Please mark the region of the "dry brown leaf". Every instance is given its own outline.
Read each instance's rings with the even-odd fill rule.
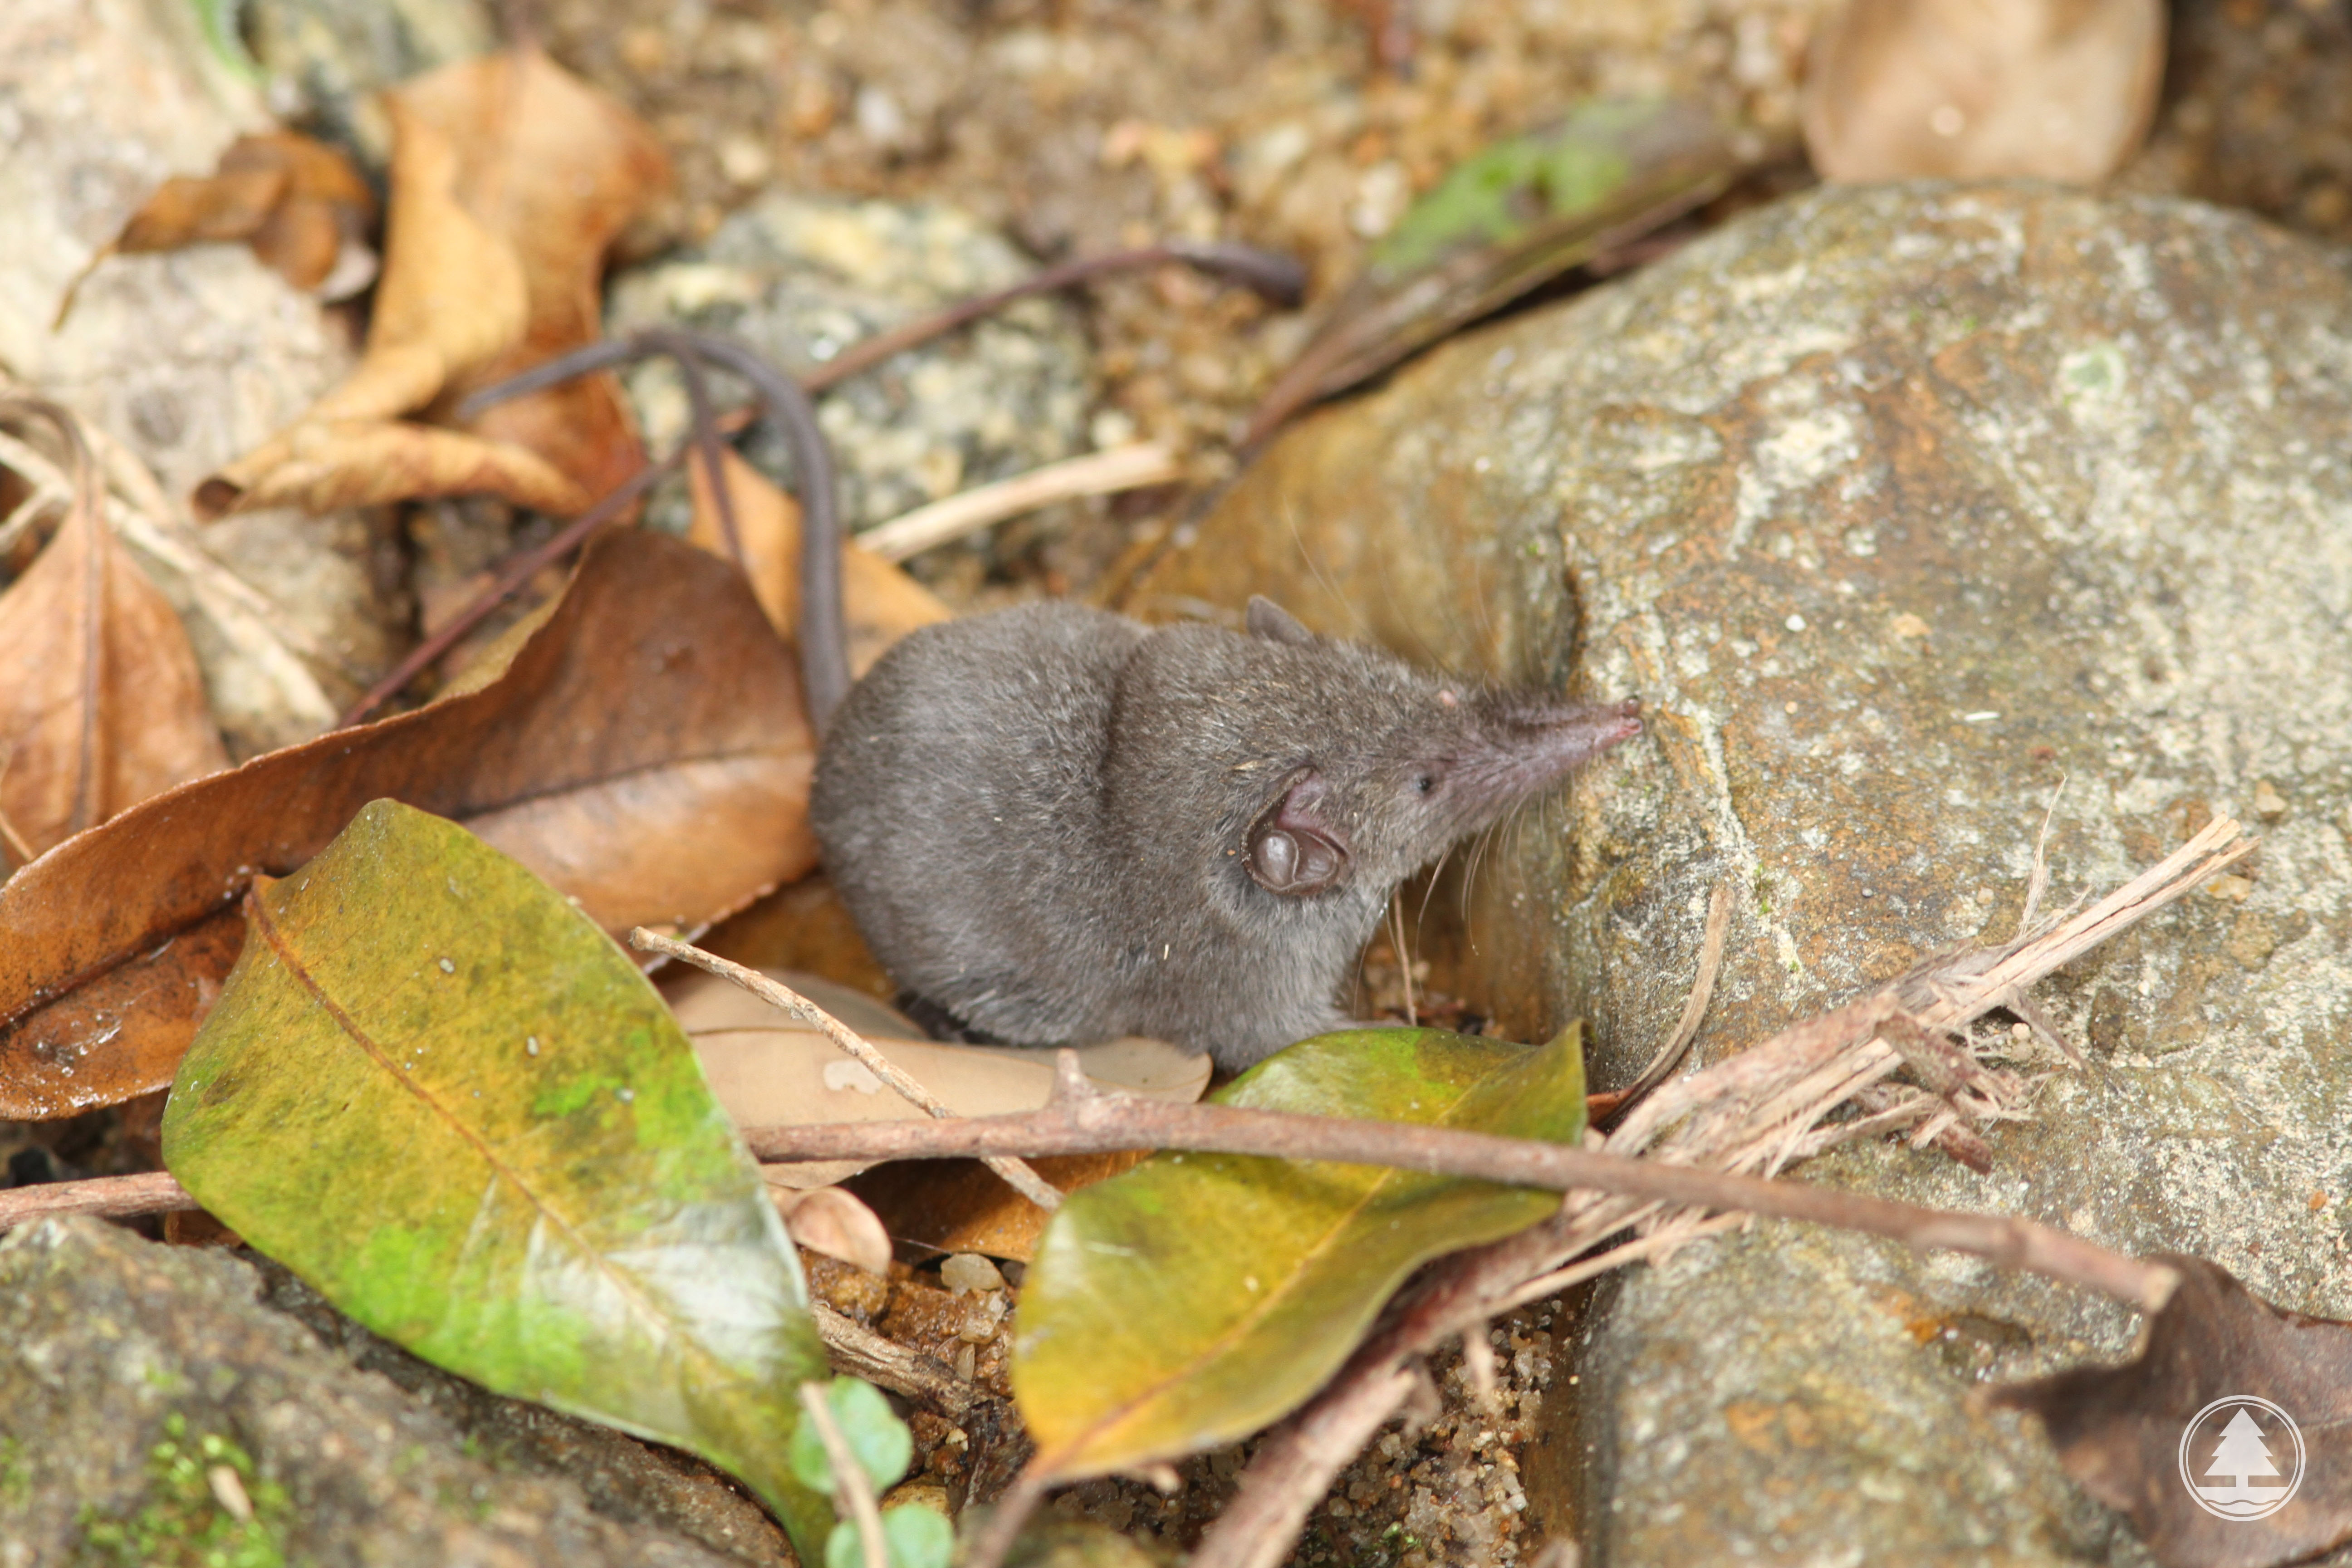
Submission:
[[[837,1185],[806,1189],[770,1186],[770,1195],[793,1241],[801,1247],[839,1259],[875,1276],[887,1277],[892,1255],[889,1236],[878,1217],[861,1201]]]
[[[487,441],[467,433],[408,421],[308,420],[290,427],[204,481],[195,493],[195,507],[208,520],[260,508],[294,505],[316,511],[405,500],[488,492],[537,510],[563,513],[579,510],[590,499],[579,486],[534,453],[517,446]]]
[[[2166,1568],[2262,1568],[2305,1561],[2352,1539],[2352,1324],[2285,1310],[2253,1294],[2225,1269],[2201,1258],[2158,1255],[2180,1274],[2180,1286],[2146,1324],[2135,1359],[2116,1366],[2078,1366],[2042,1379],[1991,1389],[1991,1402],[2032,1412],[2042,1420],[2066,1471],[2097,1500],[2126,1514],[2155,1560]]]
[[[529,310],[522,339],[457,379],[454,398],[596,340],[602,333],[601,273],[604,253],[628,223],[672,182],[667,159],[649,129],[624,105],[561,69],[536,50],[524,49],[465,62],[418,79],[399,90],[407,112],[429,121],[469,152],[457,185],[459,199],[511,246],[523,269]],[[612,374],[600,374],[493,406],[469,426],[484,437],[533,450],[593,495],[605,493],[633,474],[643,460],[633,417]]]
[[[0,595],[0,811],[18,846],[36,854],[172,786],[226,767],[228,759],[210,713],[194,656],[177,615],[105,523],[95,464],[80,450],[73,466],[77,494],[66,519],[30,568]],[[0,418],[20,418],[47,405],[0,399]],[[50,416],[62,426],[71,417],[58,410]]]
[[[736,524],[759,601],[773,625],[788,637],[796,626],[799,598],[800,510],[795,500],[782,491],[730,447],[721,447],[721,465],[732,500]],[[917,627],[951,618],[948,606],[902,570],[846,540],[843,547],[844,608],[852,672],[861,677],[889,646]],[[687,461],[693,503],[688,541],[731,560],[702,462],[691,455]]]
[[[247,240],[259,258],[299,289],[316,290],[329,279],[343,244],[359,242],[375,214],[375,199],[363,179],[341,150],[292,132],[278,131],[239,136],[223,153],[212,176],[178,176],[166,180],[131,217],[119,236],[94,256],[80,276],[85,278],[110,256],[168,251],[196,244]],[[69,310],[79,278],[58,310],[60,322]]]
[[[526,863],[608,929],[711,921],[813,868],[817,853],[804,815],[814,756],[793,659],[733,569],[673,539],[626,530],[599,539],[555,613],[488,687],[373,724],[331,733],[157,796],[35,860],[0,890],[0,1119],[43,1119],[118,1100],[167,1084],[205,985],[219,983],[238,943],[218,940],[252,875],[289,873],[324,846],[367,800],[387,796],[453,818]]]
[[[642,465],[642,451],[613,377],[604,374],[498,406],[463,432],[402,418],[457,399],[467,390],[594,340],[599,331],[596,289],[604,251],[624,223],[668,180],[667,167],[647,131],[617,104],[572,78],[534,50],[525,49],[446,67],[386,95],[395,139],[385,259],[364,355],[355,371],[289,428],[207,479],[195,491],[196,512],[208,519],[275,504],[334,507],[481,490],[541,511],[574,512]]]
[[[285,169],[250,167],[233,171],[225,167],[212,176],[176,176],[165,181],[131,219],[103,254],[133,254],[161,252],[194,245],[249,239],[286,195],[289,179]]]
[[[1816,32],[1808,68],[1802,114],[1805,142],[1823,178],[1853,182],[1922,177],[1979,178],[2034,177],[2090,184],[2113,174],[2144,140],[2154,113],[2166,53],[2166,20],[2161,0],[1854,0]]]

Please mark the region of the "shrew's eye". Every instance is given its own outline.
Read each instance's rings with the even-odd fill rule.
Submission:
[[[1432,792],[1435,786],[1436,780],[1433,774],[1424,773],[1416,776],[1413,781],[1413,787],[1418,794],[1426,795]]]

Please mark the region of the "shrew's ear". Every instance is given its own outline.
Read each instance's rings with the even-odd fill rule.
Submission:
[[[1295,776],[1274,804],[1251,825],[1245,838],[1244,866],[1258,886],[1281,897],[1306,897],[1326,891],[1342,879],[1349,859],[1343,837],[1325,815],[1328,791],[1318,773],[1309,769]]]
[[[1250,635],[1264,639],[1295,645],[1305,645],[1314,642],[1314,634],[1281,606],[1263,595],[1253,595],[1248,604],[1245,625]]]

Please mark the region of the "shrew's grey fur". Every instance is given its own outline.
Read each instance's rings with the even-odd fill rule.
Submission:
[[[854,689],[830,727],[811,805],[827,869],[876,955],[902,985],[972,1029],[1017,1045],[1082,1043],[1134,1033],[1169,1039],[1235,1069],[1343,1020],[1335,999],[1402,879],[1641,727],[1634,702],[1577,706],[1537,693],[1470,689],[1364,646],[1315,637],[1270,603],[1253,601],[1248,637],[1199,625],[1153,629],[1108,613],[1049,602],[926,627],[899,643]]]

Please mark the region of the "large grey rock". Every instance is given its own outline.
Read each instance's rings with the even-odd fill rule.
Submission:
[[[682,1459],[604,1429],[492,1395],[429,1369],[342,1320],[282,1274],[268,1290],[314,1326],[261,1303],[262,1274],[226,1250],[162,1247],[91,1219],[41,1222],[0,1243],[0,1568],[74,1563],[281,1562],[377,1567],[729,1568],[792,1562],[772,1521],[722,1482],[674,1475]]]
[[[1738,894],[1722,981],[1698,1053],[1716,1058],[1948,944],[2013,931],[2038,823],[2063,776],[2051,853],[2059,897],[2116,884],[2223,812],[2263,834],[2256,861],[2062,974],[2048,1000],[2095,1063],[2048,1083],[2032,1123],[1999,1130],[1990,1178],[1895,1146],[1850,1150],[1806,1173],[1936,1204],[2029,1214],[2133,1251],[2171,1247],[2210,1256],[2284,1306],[2352,1316],[2346,1225],[2352,1206],[2352,289],[2337,255],[2215,208],[2017,187],[1824,189],[1751,215],[1635,278],[1457,341],[1280,439],[1145,591],[1168,605],[1273,591],[1311,621],[1471,668],[1647,698],[1654,731],[1498,839],[1472,884],[1459,984],[1524,1039],[1585,1016],[1600,1084],[1624,1081],[1681,1009],[1709,888],[1727,879]],[[1968,1406],[1975,1384],[2127,1350],[2131,1319],[2067,1292],[1847,1237],[1767,1226],[1628,1278],[1593,1333],[1578,1439],[1591,1447],[1589,1541],[1603,1562],[2065,1560],[2138,1550],[2062,1479],[2037,1428]]]

